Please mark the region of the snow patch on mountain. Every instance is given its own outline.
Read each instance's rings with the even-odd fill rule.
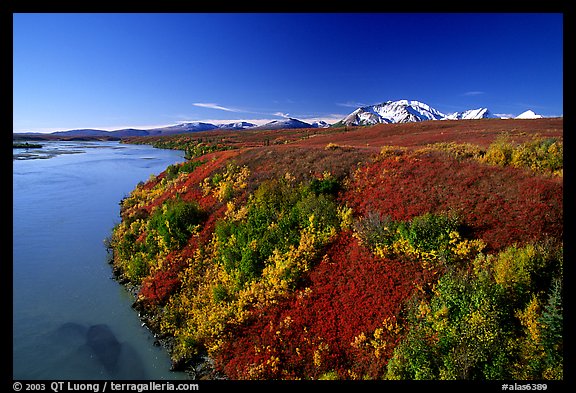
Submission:
[[[533,119],[542,118],[543,116],[537,114],[531,110],[528,110],[515,117],[517,119]]]
[[[294,118],[287,118],[280,120],[275,120],[259,126],[251,128],[253,129],[260,130],[288,129],[303,128],[314,128],[313,125]]]
[[[326,128],[330,127],[330,124],[322,120],[318,121],[316,121],[312,123],[311,122],[312,127],[317,128]]]
[[[244,121],[239,121],[241,122],[224,123],[218,124],[216,126],[221,129],[232,130],[241,130],[243,129],[255,127],[257,125],[252,123]]]
[[[469,120],[474,119],[495,118],[499,118],[499,116],[493,114],[486,108],[480,108],[478,109],[467,110],[463,112],[457,112],[446,116],[445,120]]]
[[[160,131],[161,134],[169,134],[187,132],[195,132],[212,130],[218,128],[214,124],[201,122],[187,122],[179,124],[172,126],[164,127],[156,129],[150,131]]]

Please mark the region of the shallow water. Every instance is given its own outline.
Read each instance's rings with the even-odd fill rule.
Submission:
[[[170,164],[184,161],[182,152],[156,149],[149,146],[121,144],[117,142],[61,142],[49,141],[40,149],[14,149],[13,172],[13,379],[185,379],[187,374],[171,372],[169,356],[162,348],[153,345],[154,339],[151,333],[141,325],[136,312],[131,307],[132,299],[129,293],[113,279],[104,244],[104,240],[119,221],[119,202],[141,181],[161,172]]]

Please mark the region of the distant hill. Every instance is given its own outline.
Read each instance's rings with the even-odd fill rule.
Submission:
[[[102,136],[107,136],[111,134],[110,132],[102,130],[92,129],[76,129],[78,130],[63,131],[59,131],[51,133],[52,135],[61,136],[75,137],[80,136],[93,136],[97,137]]]
[[[149,135],[166,134],[167,135],[172,134],[192,132],[196,132],[212,130],[218,128],[216,125],[208,123],[200,122],[189,122],[171,126],[170,126],[148,130]]]
[[[286,118],[288,119],[275,120],[260,126],[252,127],[252,129],[259,130],[287,129],[308,128],[315,128],[313,125],[294,118]]]

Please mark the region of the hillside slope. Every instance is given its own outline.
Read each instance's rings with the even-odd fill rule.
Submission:
[[[187,369],[194,377],[246,379],[562,379],[563,169],[562,119],[509,120],[480,120],[379,125],[359,128],[285,130],[235,133],[214,131],[183,136],[131,140],[185,150],[190,161],[169,167],[164,173],[137,187],[122,203],[122,219],[110,238],[115,276],[138,292],[134,306],[171,353],[174,368]]]

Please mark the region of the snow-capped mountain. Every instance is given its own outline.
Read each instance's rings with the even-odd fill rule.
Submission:
[[[435,109],[424,103],[413,100],[399,100],[397,101],[389,101],[379,104],[366,106],[358,108],[335,125],[370,125],[382,123],[397,123],[416,122],[430,120],[449,120],[468,119],[499,118],[493,114],[486,108],[482,108],[449,114],[445,114]]]
[[[187,122],[171,126],[163,127],[150,130],[149,131],[151,135],[159,133],[160,134],[172,134],[190,132],[195,132],[212,130],[218,128],[216,125],[210,123],[198,122]]]
[[[330,127],[330,124],[322,120],[318,121],[316,121],[312,123],[311,122],[312,127],[317,128],[326,128]]]
[[[232,130],[241,130],[243,129],[255,127],[257,125],[252,123],[244,121],[239,121],[241,122],[225,123],[217,124],[216,126],[221,129]]]
[[[418,101],[399,100],[397,101],[389,101],[379,104],[366,106],[358,108],[339,122],[345,125],[371,125],[381,123],[396,123],[415,122],[427,120],[441,120],[447,116],[425,104]]]
[[[238,122],[226,123],[215,124],[202,122],[187,122],[171,126],[164,127],[156,129],[149,130],[150,134],[160,133],[161,134],[167,134],[182,133],[193,132],[208,131],[217,129],[228,130],[240,130],[254,127],[255,124],[243,121]]]
[[[533,119],[542,118],[543,116],[537,114],[531,110],[528,110],[515,117],[517,119]]]
[[[262,130],[283,129],[304,128],[314,128],[313,125],[294,118],[288,118],[280,120],[275,120],[262,125],[256,127],[252,127],[251,129]]]
[[[330,124],[326,122],[321,120],[310,123],[294,118],[287,118],[280,120],[275,120],[259,126],[253,127],[251,129],[265,130],[282,129],[310,128],[327,128],[331,126]]]
[[[486,108],[478,108],[480,109],[467,110],[463,112],[456,112],[452,114],[447,115],[445,119],[450,120],[472,119],[495,118],[500,118],[493,114]]]

